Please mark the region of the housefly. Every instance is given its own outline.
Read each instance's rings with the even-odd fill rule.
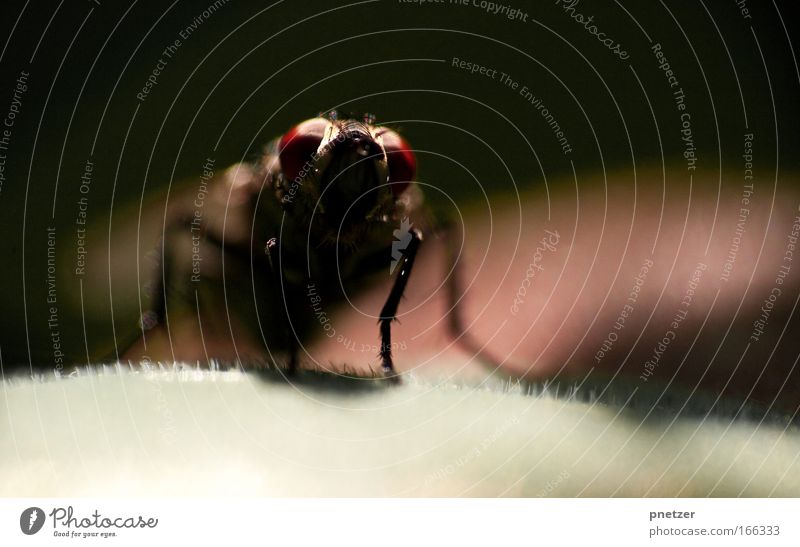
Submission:
[[[170,331],[171,324],[197,323],[196,340],[212,358],[217,350],[209,332],[224,333],[235,344],[237,359],[269,358],[273,363],[288,355],[288,373],[297,370],[300,347],[320,324],[313,304],[343,302],[350,290],[357,290],[371,274],[384,268],[395,277],[382,310],[376,315],[380,340],[379,357],[385,377],[396,379],[392,351],[391,330],[423,236],[419,213],[423,195],[415,181],[416,157],[408,142],[396,131],[376,123],[374,117],[341,117],[335,112],[301,122],[268,144],[252,162],[237,164],[211,179],[204,190],[176,198],[167,210],[156,283],[150,310],[142,316],[142,326],[146,337],[155,329]]]

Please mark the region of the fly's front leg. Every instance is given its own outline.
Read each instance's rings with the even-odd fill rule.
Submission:
[[[275,303],[279,304],[284,302],[283,294],[280,287],[286,287],[286,282],[278,258],[278,242],[277,238],[271,238],[266,245],[265,250],[272,273],[273,287],[275,294]],[[294,375],[297,369],[298,353],[299,350],[297,341],[290,331],[289,327],[284,323],[283,328],[289,350],[289,359],[287,371],[287,375]]]
[[[421,231],[412,228],[410,241],[403,253],[402,264],[387,300],[381,312],[379,321],[380,325],[381,345],[380,354],[384,376],[397,380],[393,364],[391,349],[391,322],[396,319],[397,309],[407,284],[422,237]]]

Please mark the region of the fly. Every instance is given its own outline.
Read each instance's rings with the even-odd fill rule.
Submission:
[[[234,165],[208,182],[203,201],[177,197],[169,210],[162,241],[157,283],[142,330],[169,328],[169,320],[196,314],[205,351],[214,353],[215,342],[209,342],[209,331],[226,332],[234,339],[237,358],[265,351],[272,362],[277,362],[275,351],[288,356],[288,373],[296,372],[300,347],[320,318],[319,306],[309,304],[309,287],[313,287],[315,297],[327,304],[342,300],[349,290],[357,288],[371,274],[385,267],[395,278],[379,316],[379,356],[384,377],[397,379],[392,352],[391,327],[411,274],[423,236],[418,216],[422,201],[422,190],[415,184],[416,158],[412,148],[398,132],[377,124],[373,116],[343,118],[334,112],[304,121],[269,143],[253,162]]]

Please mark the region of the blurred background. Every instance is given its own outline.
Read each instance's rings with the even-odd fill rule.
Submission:
[[[699,169],[741,168],[743,132],[757,133],[760,166],[790,170],[800,167],[798,62],[790,44],[799,42],[793,2],[742,2],[746,12],[734,1],[605,2],[517,2],[518,16],[509,20],[507,9],[492,14],[485,3],[378,1],[335,3],[322,1],[259,3],[228,1],[110,3],[100,2],[5,2],[2,6],[0,116],[5,117],[0,215],[2,242],[0,345],[4,366],[37,364],[46,368],[108,356],[118,341],[136,334],[138,313],[130,298],[135,287],[82,286],[94,303],[84,315],[75,304],[82,283],[74,271],[77,245],[85,248],[87,261],[105,250],[109,230],[137,221],[138,206],[183,180],[198,180],[209,157],[217,170],[252,156],[267,142],[301,120],[331,109],[374,113],[379,121],[400,129],[418,151],[419,180],[440,190],[426,192],[434,211],[447,211],[449,195],[461,205],[491,195],[511,194],[569,174],[659,166],[663,161],[685,173],[684,145],[672,91],[651,47],[658,42],[686,95]],[[594,16],[593,23],[629,55],[625,60],[610,51],[575,16]],[[567,154],[545,118],[532,100],[546,107],[570,144]],[[494,77],[454,66],[453,59],[487,67]],[[84,212],[89,228],[83,246],[78,241]],[[58,333],[62,362],[53,356],[54,331]],[[536,100],[519,93],[526,86]],[[48,244],[58,249],[50,258]]]

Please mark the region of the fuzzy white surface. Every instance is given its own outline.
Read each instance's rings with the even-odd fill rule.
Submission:
[[[667,414],[652,415],[612,405],[523,393],[521,389],[497,384],[478,386],[408,377],[401,386],[387,387],[383,382],[347,380],[305,375],[288,384],[275,373],[254,374],[235,371],[141,370],[107,367],[94,373],[59,379],[11,379],[3,382],[0,398],[0,496],[173,496],[177,495],[378,496],[800,496],[800,434],[795,426],[718,417],[675,418]]]

